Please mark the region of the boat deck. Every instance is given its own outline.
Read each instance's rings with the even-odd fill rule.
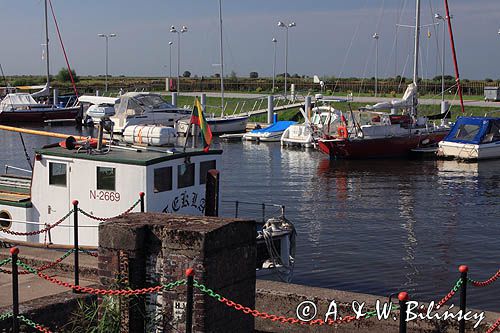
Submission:
[[[0,176],[0,204],[11,204],[18,205],[27,206],[31,205],[30,186],[31,188],[31,178],[15,175],[9,175],[5,174]]]

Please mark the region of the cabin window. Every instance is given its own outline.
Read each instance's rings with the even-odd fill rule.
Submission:
[[[200,163],[200,184],[205,184],[206,182],[207,175],[208,171],[212,169],[216,169],[216,161],[214,160],[210,161],[205,161]]]
[[[4,229],[10,229],[12,222],[10,221],[12,218],[8,212],[6,211],[0,211],[0,227]]]
[[[66,164],[49,162],[49,185],[53,185],[66,187],[67,181],[67,168]]]
[[[473,140],[478,133],[479,133],[480,127],[479,125],[469,124],[461,124],[459,128],[455,135],[455,139],[457,139],[469,141]]]
[[[178,188],[183,188],[187,187],[192,186],[194,185],[195,171],[195,164],[193,163],[185,163],[178,166],[178,178],[177,176],[178,182]]]
[[[172,190],[172,167],[164,167],[162,168],[154,169],[154,193],[156,193],[168,191]]]
[[[105,167],[97,167],[97,190],[104,190],[115,191],[116,185],[116,173],[115,168]]]

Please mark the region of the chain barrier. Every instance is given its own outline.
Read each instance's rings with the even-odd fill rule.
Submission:
[[[81,249],[78,250],[82,253],[84,253],[90,256],[95,257],[97,258],[98,256],[98,254],[94,252],[84,249],[79,248]]]
[[[37,268],[33,268],[37,271],[35,272],[40,272],[46,270],[55,266],[59,264],[60,263],[74,252],[74,249],[70,249],[59,258],[57,259],[53,262],[45,264]],[[18,274],[23,275],[28,274],[32,274],[32,272],[28,270],[24,270],[26,271],[22,271],[18,272]],[[11,274],[12,274],[12,271],[4,269],[0,269],[0,273]]]
[[[11,312],[6,312],[0,315],[0,322],[8,319],[12,317],[13,317],[13,313]]]
[[[24,317],[23,315],[19,315],[18,318],[19,319],[25,323],[27,325],[39,331],[39,332],[50,333],[52,332],[47,328],[41,325],[36,323],[28,318]]]
[[[477,281],[469,278],[468,281],[470,283],[474,286],[477,287],[484,287],[489,285],[496,281],[499,277],[500,279],[500,270],[498,270],[493,276],[488,279],[484,281]]]
[[[1,261],[0,262],[0,267],[1,267],[11,262],[12,261],[12,257],[11,259],[10,257],[5,259]]]
[[[138,199],[131,207],[122,213],[116,216],[112,217],[105,218],[97,217],[87,212],[80,208],[77,209],[85,216],[91,219],[93,219],[97,221],[101,221],[102,222],[107,221],[111,219],[122,217],[125,215],[129,214],[141,201],[141,199]]]
[[[97,295],[110,295],[121,296],[140,295],[145,294],[156,293],[163,290],[169,290],[182,285],[187,284],[185,279],[173,282],[152,287],[137,289],[128,289],[116,290],[100,289],[88,287],[84,287],[59,280],[57,278],[49,276],[38,271],[34,268],[18,260],[18,265],[33,274],[37,275],[42,278],[52,283],[68,288],[72,289],[79,292]]]
[[[56,222],[50,225],[50,224],[46,227],[37,231],[25,232],[18,232],[3,228],[0,228],[0,232],[4,232],[10,234],[20,236],[30,236],[48,232],[50,230],[54,228],[60,224],[65,220],[73,213],[73,209],[72,208],[66,215]]]
[[[312,320],[308,322],[291,317],[279,316],[258,311],[234,302],[224,297],[203,285],[196,280],[194,280],[194,287],[198,288],[202,292],[214,298],[225,305],[243,313],[277,322],[313,326],[333,325],[338,324],[349,323],[356,320],[367,319],[376,316],[377,312],[373,311],[367,312],[365,316],[361,318],[357,318],[356,316],[348,316],[342,317],[336,320],[329,319],[325,321],[321,319]],[[390,310],[396,310],[398,306],[393,306]]]
[[[438,309],[447,302],[454,296],[461,286],[462,286],[463,282],[462,278],[461,278],[459,279],[458,279],[455,285],[450,292],[437,303],[437,309]]]
[[[486,333],[491,333],[497,329],[500,325],[500,316],[495,323],[488,329]]]

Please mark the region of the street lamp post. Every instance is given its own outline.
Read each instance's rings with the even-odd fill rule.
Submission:
[[[173,42],[171,41],[170,40],[168,44],[169,46],[169,79],[171,79],[172,75],[172,64],[171,60],[172,56],[172,46]]]
[[[272,92],[273,94],[275,90],[275,86],[276,68],[276,51],[277,39],[275,38],[273,38],[272,41],[274,45],[274,52],[273,69],[273,73],[272,88]]]
[[[180,42],[180,38],[181,34],[187,32],[188,30],[189,29],[185,26],[182,26],[181,30],[179,31],[173,26],[171,26],[170,32],[172,33],[176,33],[178,37],[178,41],[177,50],[178,51],[177,58],[177,93],[181,92],[180,91],[180,46],[181,48]]]
[[[376,58],[375,60],[376,62],[375,69],[375,97],[377,97],[378,91],[378,43],[379,37],[378,33],[376,33],[372,36],[375,40]]]
[[[288,24],[282,23],[284,22],[279,21],[278,23],[278,27],[281,27],[286,29],[285,49],[285,99],[287,99],[287,79],[288,71],[287,67],[288,59],[288,32],[289,28],[295,27],[296,25],[295,21]]]
[[[106,42],[106,46],[105,65],[106,69],[105,80],[105,92],[109,91],[108,90],[108,51],[109,47],[108,46],[108,42],[109,38],[116,37],[117,35],[113,33],[109,34],[98,34],[99,37],[101,37],[105,38]]]

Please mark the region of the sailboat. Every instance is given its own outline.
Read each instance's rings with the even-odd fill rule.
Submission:
[[[416,11],[413,82],[408,87],[402,99],[386,103],[380,103],[349,113],[339,125],[337,135],[325,135],[319,141],[319,149],[333,159],[353,159],[402,157],[410,154],[412,150],[434,146],[446,136],[450,129],[444,122],[437,125],[429,122],[427,117],[417,116],[417,109],[418,56],[420,32],[420,0],[416,0]],[[403,115],[389,115],[388,113],[378,111],[384,109],[403,109]]]
[[[47,0],[45,0],[45,36],[47,80],[45,85],[41,87],[41,90],[32,94],[26,93],[8,93],[0,102],[0,123],[23,122],[41,122],[45,120],[56,119],[75,119],[81,110],[79,106],[66,107],[65,105],[54,105],[37,102],[35,98],[47,96],[47,102],[50,95],[49,45],[47,10]]]

